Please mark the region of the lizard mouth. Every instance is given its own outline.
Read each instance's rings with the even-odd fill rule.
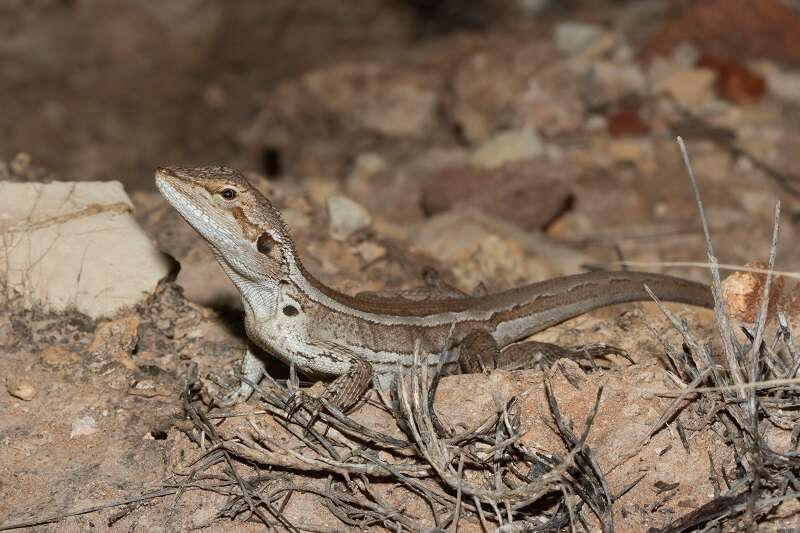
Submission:
[[[192,200],[190,195],[183,191],[179,180],[166,169],[159,168],[156,174],[156,184],[158,189],[161,194],[178,212],[192,227],[207,239],[214,234],[208,230],[213,226],[211,217],[206,213]]]
[[[156,173],[155,179],[158,190],[166,200],[181,216],[188,224],[204,238],[214,254],[221,258],[225,255],[224,250],[228,249],[235,240],[230,231],[219,217],[215,217],[205,204],[201,194],[199,198],[192,186],[168,169],[159,168]]]

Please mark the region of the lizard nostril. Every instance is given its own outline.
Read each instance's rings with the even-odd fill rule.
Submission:
[[[282,311],[283,311],[284,315],[291,317],[298,315],[299,313],[298,309],[296,307],[289,305],[288,305],[284,307]]]

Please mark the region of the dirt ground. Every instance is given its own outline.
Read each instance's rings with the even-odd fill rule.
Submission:
[[[216,515],[228,496],[195,490],[46,522],[49,518],[161,489],[205,453],[191,438],[182,395],[192,368],[213,394],[232,382],[246,343],[239,297],[202,240],[155,191],[152,174],[157,166],[219,164],[237,167],[282,210],[308,268],[326,283],[346,293],[416,287],[428,267],[468,293],[482,283],[490,292],[590,268],[620,268],[619,264],[709,282],[707,268],[669,263],[707,261],[694,195],[674,137],[685,138],[702,193],[717,258],[724,264],[742,265],[768,259],[775,202],[782,202],[776,271],[798,271],[800,251],[792,245],[800,213],[800,12],[777,2],[743,1],[673,2],[651,0],[559,3],[488,0],[472,2],[379,0],[370,2],[174,0],[170,2],[14,0],[0,4],[0,179],[15,182],[121,180],[133,201],[136,219],[157,245],[180,263],[180,272],[137,305],[108,319],[22,308],[7,293],[0,317],[0,526],[41,519],[30,531],[257,531],[264,525]],[[634,362],[613,356],[593,370],[565,360],[547,369],[445,377],[440,386],[435,409],[453,428],[473,428],[501,403],[517,398],[522,444],[553,453],[567,453],[548,409],[544,381],[547,374],[562,414],[579,434],[602,384],[603,396],[587,440],[613,494],[621,495],[612,508],[614,531],[657,531],[719,496],[719,479],[736,480],[742,468],[724,427],[708,423],[708,404],[691,403],[650,438],[647,434],[668,407],[678,380],[665,352],[665,342],[680,347],[681,338],[653,302],[600,309],[540,333],[534,338],[567,346],[603,342],[627,350]],[[360,530],[342,523],[317,496],[299,493],[285,502],[284,516],[302,531]],[[250,418],[288,449],[300,449],[301,442],[252,403],[236,408],[251,415],[215,421],[219,434],[234,437],[252,430]],[[435,526],[423,498],[383,478],[373,490],[420,524]],[[400,438],[403,434],[371,391],[370,402],[349,414],[358,422]],[[712,312],[669,304],[703,342],[718,343]],[[336,229],[338,195],[362,205],[366,218],[343,238]],[[786,503],[762,530],[794,524],[796,509]],[[769,427],[765,440],[790,444],[792,429]],[[465,512],[459,530],[481,531],[479,516]],[[795,321],[791,276],[785,276],[786,311]],[[309,486],[325,486],[328,473],[307,474]],[[278,380],[289,375],[276,361],[269,370]],[[585,529],[601,530],[591,512]],[[269,472],[296,476],[289,468]]]

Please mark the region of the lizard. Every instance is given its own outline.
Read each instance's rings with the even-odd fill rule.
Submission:
[[[453,293],[427,299],[371,296],[362,298],[342,293],[322,283],[305,268],[288,229],[276,207],[235,169],[217,166],[193,168],[161,167],[156,170],[156,184],[161,194],[206,241],[216,259],[240,293],[244,309],[246,334],[250,342],[308,377],[330,381],[320,396],[343,412],[355,405],[371,383],[384,388],[399,367],[412,365],[416,343],[421,364],[441,367],[446,372],[479,372],[495,368],[514,368],[526,361],[526,353],[541,351],[557,356],[579,353],[583,348],[565,348],[552,344],[524,340],[533,334],[590,311],[610,305],[651,299],[645,285],[661,300],[713,308],[713,298],[708,285],[667,275],[629,271],[593,271],[546,280],[496,293],[477,296]],[[242,383],[218,403],[226,406],[247,400],[266,371],[263,362],[249,343],[241,365]],[[323,404],[319,399],[297,390],[286,405],[290,415],[302,405],[316,416]],[[603,344],[584,348],[600,354],[619,353],[618,349]]]

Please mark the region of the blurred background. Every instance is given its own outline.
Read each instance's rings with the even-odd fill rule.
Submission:
[[[270,176],[286,174],[343,177],[361,150],[416,153],[431,147],[472,147],[503,128],[529,126],[558,147],[606,128],[616,135],[664,131],[648,97],[673,89],[653,61],[664,56],[686,69],[700,65],[713,71],[707,75],[688,74],[678,94],[670,94],[695,111],[708,111],[716,99],[736,108],[762,107],[773,91],[792,106],[800,97],[782,74],[800,61],[800,22],[791,2],[774,0],[632,1],[526,0],[379,0],[344,2],[333,0],[284,1],[158,0],[3,0],[0,5],[0,97],[4,103],[0,124],[0,156],[7,160],[24,151],[40,164],[76,179],[120,179],[129,187],[149,187],[153,167],[166,163],[222,162],[243,165]],[[600,36],[613,38],[584,64],[555,76],[552,70]],[[797,124],[796,114],[782,114],[785,130]],[[675,48],[688,42],[694,49],[682,55]]]

